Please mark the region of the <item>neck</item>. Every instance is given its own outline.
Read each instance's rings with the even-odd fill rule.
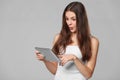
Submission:
[[[77,37],[77,33],[73,33],[72,32],[71,37]]]
[[[78,45],[77,34],[76,33],[72,33],[71,36],[72,43],[69,45]]]

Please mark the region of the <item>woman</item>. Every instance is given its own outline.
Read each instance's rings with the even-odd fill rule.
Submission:
[[[98,52],[99,42],[97,38],[92,36],[91,36],[89,27],[88,22],[86,11],[84,5],[80,2],[71,2],[71,3],[67,5],[63,13],[63,17],[62,26],[61,32],[55,37],[53,45],[53,49],[52,49],[55,53],[59,57],[61,61],[60,63],[54,62],[50,62],[44,59],[43,55],[39,54],[38,55],[38,51],[36,51],[37,58],[45,63],[45,64],[47,68],[51,73],[55,75],[55,79],[53,80],[85,80],[89,79],[92,75],[93,74],[96,63],[97,56]]]

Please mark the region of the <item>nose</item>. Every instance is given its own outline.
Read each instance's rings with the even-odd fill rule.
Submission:
[[[72,21],[70,19],[67,23],[69,24],[67,25],[71,25],[72,23]]]

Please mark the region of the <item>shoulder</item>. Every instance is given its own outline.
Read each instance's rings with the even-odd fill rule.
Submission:
[[[56,43],[60,36],[59,32],[58,34],[56,34],[54,38],[53,45]]]
[[[97,44],[95,45],[99,44],[99,39],[97,37],[93,36],[91,36],[91,43],[93,44]]]
[[[95,57],[97,56],[99,48],[99,41],[97,37],[93,36],[91,38],[91,48],[92,56]]]
[[[55,41],[57,41],[59,39],[60,35],[59,33],[55,35],[54,40]]]
[[[97,37],[93,36],[91,36],[91,45],[92,49],[94,49],[98,50],[99,46],[99,39]]]

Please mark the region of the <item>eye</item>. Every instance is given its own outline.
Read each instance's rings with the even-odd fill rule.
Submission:
[[[71,20],[76,21],[76,19],[74,18]]]
[[[70,19],[66,18],[64,19],[68,20]]]

